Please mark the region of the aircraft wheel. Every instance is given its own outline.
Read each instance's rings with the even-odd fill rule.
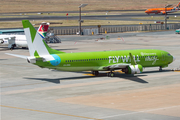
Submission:
[[[16,44],[12,44],[11,49],[10,47],[11,50],[15,48],[16,46]]]
[[[99,72],[97,71],[92,71],[92,74],[96,76],[100,75],[99,74]]]
[[[96,74],[93,75],[98,76],[99,74],[99,72],[97,71],[93,72]]]
[[[113,72],[109,74],[112,76],[110,77],[114,77],[115,74]]]
[[[114,77],[114,73],[113,72],[109,72],[111,73],[108,73],[108,77]]]
[[[162,72],[162,67],[160,65],[159,71]]]

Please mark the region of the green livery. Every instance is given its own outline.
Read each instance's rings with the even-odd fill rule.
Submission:
[[[135,74],[140,73],[142,72],[144,67],[160,67],[160,71],[163,68],[168,66],[168,64],[172,63],[174,59],[174,57],[167,52],[162,50],[150,49],[127,50],[111,51],[88,52],[70,53],[66,53],[59,51],[53,49],[48,46],[36,31],[35,29],[28,20],[23,20],[22,22],[28,44],[30,55],[31,56],[27,57],[28,62],[38,66],[42,68],[46,68],[58,70],[63,71],[92,71],[93,74],[98,75],[99,71],[110,71],[107,76],[114,76],[114,75],[113,71],[116,70],[120,69],[127,74]]]

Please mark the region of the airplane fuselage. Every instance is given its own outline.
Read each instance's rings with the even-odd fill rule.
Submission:
[[[155,66],[167,67],[173,60],[173,58],[168,52],[160,50],[148,49],[141,49],[139,50],[129,50],[111,51],[91,52],[72,53],[68,53],[56,54],[55,57],[52,53],[51,55],[54,56],[55,60],[56,61],[52,61],[44,62],[41,60],[37,61],[34,64],[39,66],[42,67],[59,70],[64,71],[88,71],[86,70],[95,71],[103,71],[108,70],[103,67],[105,66],[109,66],[117,64],[125,64],[129,65],[131,64],[131,60],[129,54],[131,52],[137,64],[139,64],[143,66],[144,67],[157,67]]]
[[[178,8],[151,8],[153,9],[148,9],[144,12],[148,14],[154,14],[152,13],[156,14],[160,14],[159,13],[163,14],[167,13],[171,13],[175,12],[180,11]]]
[[[27,42],[25,35],[0,35],[0,38],[9,38],[14,37],[15,40],[11,41],[12,40],[4,39],[2,43],[3,44],[9,44],[9,47],[12,47],[10,46],[14,44],[16,47],[26,47],[27,48],[28,47]]]

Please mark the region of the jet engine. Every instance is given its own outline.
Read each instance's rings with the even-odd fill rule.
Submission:
[[[130,65],[123,69],[121,70],[124,72],[126,73],[124,74],[137,74],[142,72],[143,70],[143,69],[142,65],[138,64],[139,65]]]
[[[4,42],[4,40],[0,40],[0,43],[3,44]]]
[[[164,15],[167,13],[164,11],[160,12]]]

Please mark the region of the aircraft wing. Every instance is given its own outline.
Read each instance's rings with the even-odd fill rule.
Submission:
[[[176,10],[165,11],[161,11],[162,14],[169,13],[177,12],[180,11],[180,10],[178,10],[174,9]]]
[[[123,63],[113,64],[102,68],[107,70],[116,69],[122,69],[127,67],[128,66],[133,65],[137,65],[137,64],[134,58],[133,57],[132,53],[129,53],[131,61],[131,63]]]
[[[105,69],[109,70],[112,69],[121,69],[125,68],[130,65],[132,64],[121,63],[117,63],[119,64],[115,64],[104,67],[102,68]]]

